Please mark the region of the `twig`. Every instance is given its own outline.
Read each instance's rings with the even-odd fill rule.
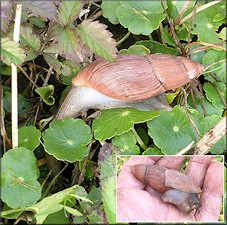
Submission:
[[[37,88],[38,86],[36,84],[29,76],[23,68],[24,67],[22,67],[18,65],[18,67],[21,71],[33,85]]]
[[[164,11],[166,15],[166,17],[169,23],[172,36],[173,36],[174,40],[177,45],[177,46],[180,50],[183,56],[185,53],[185,51],[181,43],[180,42],[176,33],[174,25],[172,20],[169,16],[164,6],[163,1],[164,0],[161,0],[161,4]]]
[[[185,47],[185,51],[187,51],[191,46],[196,45],[205,45],[196,49],[192,50],[186,54],[188,56],[194,53],[195,53],[206,50],[212,48],[216,48],[221,50],[226,51],[226,48],[219,46],[225,44],[224,40],[223,42],[212,44],[204,42],[194,42],[189,44]]]
[[[55,182],[62,173],[66,168],[68,165],[67,161],[66,163],[65,161],[65,167],[64,165],[63,169],[60,170],[54,177],[51,181],[48,186],[45,190],[40,200],[44,199],[48,194],[50,190],[54,184]]]
[[[47,74],[43,84],[42,87],[46,87],[49,81],[53,68],[53,66],[50,66]]]
[[[222,1],[223,0],[215,0],[217,1],[210,2],[202,6],[197,8],[196,13],[201,12],[199,11],[205,10],[205,9],[210,7]],[[192,12],[182,19],[181,20],[179,23],[179,25],[183,24],[183,23],[193,16],[194,12],[194,11]]]
[[[224,117],[221,121],[204,135],[196,145],[194,148],[194,154],[197,155],[203,155],[208,153],[210,148],[219,140],[226,135],[226,117]]]
[[[11,65],[12,69],[12,77],[11,90],[12,97],[11,95],[12,102],[11,100],[12,108],[12,147],[14,148],[18,147],[18,96],[17,71],[17,67],[16,65],[12,63]],[[14,34],[13,38],[16,43],[19,43],[19,39],[20,29],[21,20],[22,4],[17,4],[16,11],[15,21],[14,28]]]
[[[176,25],[178,25],[183,15],[186,11],[191,3],[191,0],[187,0],[189,1],[186,1],[184,6],[183,7],[180,11],[177,18],[176,19],[174,23]]]

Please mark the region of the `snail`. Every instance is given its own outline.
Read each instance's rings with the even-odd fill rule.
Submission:
[[[190,59],[184,57],[162,54],[150,54],[145,56],[129,55],[119,55],[115,62],[110,62],[103,60],[96,60],[81,70],[72,80],[73,86],[60,107],[55,118],[61,119],[65,117],[77,117],[82,112],[84,112],[90,109],[105,109],[123,107],[132,107],[143,110],[160,109],[171,109],[163,93],[169,90],[183,86],[191,80],[196,78],[202,73],[204,69],[202,65]]]
[[[147,166],[145,165],[139,164],[132,167],[132,172],[135,177],[140,181],[149,186],[153,189],[163,194],[161,197],[163,201],[169,203],[173,204],[182,212],[186,213],[190,213],[194,209],[198,209],[201,205],[200,200],[198,194],[202,192],[200,188],[193,179],[186,175],[176,170],[171,169],[167,169],[162,166],[156,165],[151,165]]]

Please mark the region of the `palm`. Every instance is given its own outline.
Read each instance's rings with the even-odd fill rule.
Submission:
[[[165,203],[161,200],[161,194],[137,180],[131,173],[131,166],[133,165],[142,163],[148,165],[152,163],[154,164],[154,158],[141,157],[140,159],[137,157],[132,157],[124,166],[118,178],[117,193],[117,221],[142,221],[144,222],[159,221],[216,221],[220,212],[222,191],[223,192],[221,183],[223,178],[219,175],[218,184],[217,181],[217,174],[223,174],[222,173],[222,164],[215,161],[215,168],[211,171],[212,176],[215,176],[215,183],[209,173],[209,178],[211,179],[205,179],[205,174],[208,174],[201,170],[201,175],[204,174],[204,177],[194,177],[204,190],[201,199],[202,207],[197,212],[193,211],[189,214],[181,213],[176,207],[171,204]],[[168,168],[178,169],[182,166],[184,158],[183,157],[177,161],[174,159],[174,163],[169,163],[166,161]],[[217,196],[218,193],[219,197],[214,205],[207,207],[207,199],[212,200],[213,196]],[[203,157],[200,163],[204,165],[211,165],[210,163],[213,157],[206,157],[206,161]],[[189,175],[193,173],[193,162],[187,171]],[[219,185],[212,190],[217,193],[213,193],[210,191],[211,185],[215,184]],[[163,163],[164,157],[162,161],[158,161]],[[198,176],[198,169],[197,174]]]

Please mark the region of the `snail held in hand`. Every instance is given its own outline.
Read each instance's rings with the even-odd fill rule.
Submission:
[[[182,212],[186,213],[190,213],[194,209],[201,207],[200,201],[197,195],[202,192],[202,191],[192,178],[176,170],[171,169],[167,169],[161,166],[157,165],[151,165],[147,166],[145,165],[139,164],[132,167],[132,172],[137,179],[145,184],[150,186],[153,189],[163,194],[161,198],[164,202],[168,202],[174,204]]]
[[[103,60],[97,60],[93,62],[80,71],[77,76],[72,79],[73,87],[68,94],[60,108],[55,118],[61,119],[65,117],[77,117],[81,112],[85,112],[89,109],[103,109],[123,107],[132,107],[143,110],[160,109],[171,109],[165,97],[164,92],[184,85],[191,80],[196,78],[202,73],[204,69],[202,65],[188,58],[162,54],[151,54],[146,56],[130,55],[119,55],[115,62],[110,62]]]

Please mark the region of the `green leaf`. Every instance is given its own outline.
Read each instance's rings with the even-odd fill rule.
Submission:
[[[120,1],[117,0],[113,1],[103,0],[101,4],[102,13],[103,17],[107,18],[111,23],[115,25],[119,23],[117,15],[116,16],[116,11],[119,5],[120,5]]]
[[[62,65],[60,61],[55,57],[55,54],[49,53],[44,53],[42,54],[45,60],[50,67],[54,67],[52,68],[59,74],[61,74],[61,69]]]
[[[169,32],[169,28],[167,25],[166,27],[162,29],[162,33],[161,36],[164,42],[170,45],[171,46],[176,46],[176,44],[173,37],[172,37]]]
[[[77,27],[77,31],[79,35],[82,42],[86,45],[98,55],[103,57],[107,60],[112,61],[117,57],[116,53],[117,53],[116,43],[114,39],[112,39],[112,34],[106,29],[107,25],[102,24],[97,21],[93,21],[89,19],[84,21]]]
[[[58,42],[58,50],[56,51],[60,52],[61,55],[68,59],[78,62],[82,62],[83,60],[82,49],[81,44],[78,37],[77,31],[75,27],[69,28],[71,27],[63,27],[55,23],[55,24],[52,25],[51,29],[51,33],[52,33],[54,37],[56,42]],[[48,49],[45,49],[46,53]]]
[[[102,203],[100,188],[99,188],[93,187],[95,188],[91,188],[93,189],[89,192],[88,197],[93,203],[95,206],[95,207],[100,204]]]
[[[51,195],[51,196],[46,197],[41,201],[34,205],[35,206],[27,207],[26,210],[27,210],[35,212],[36,223],[38,224],[42,224],[43,222],[47,217],[47,216],[51,214],[59,211],[63,209],[64,207],[65,206],[60,203],[64,203],[67,199],[72,198],[73,200],[73,195],[75,192],[78,196],[81,195],[77,192],[80,192],[82,187],[78,186],[79,185],[75,185],[71,187],[63,190]]]
[[[133,45],[131,46],[127,49],[121,49],[123,50],[119,51],[119,54],[134,54],[142,56],[146,55],[150,53],[150,50],[144,46],[142,45]]]
[[[159,111],[143,111],[132,108],[117,108],[115,109],[103,110],[101,116],[97,118],[93,121],[92,128],[94,132],[95,139],[98,140],[102,140],[109,139],[117,135],[119,135],[131,130],[134,124],[139,123],[141,123],[152,119],[158,116],[159,115]]]
[[[98,158],[98,162],[100,170],[100,184],[104,208],[108,222],[109,223],[116,223],[116,156],[119,152],[119,150],[114,145],[107,143],[105,143],[100,150]]]
[[[221,8],[225,4],[225,0],[211,7],[207,7],[206,9],[199,12],[195,14],[195,16],[193,19],[193,26],[191,32],[193,34],[198,34],[198,40],[202,42],[211,43],[216,43],[220,42],[220,40],[216,32],[221,24],[222,26],[223,21],[218,20],[220,21],[215,20],[216,15],[220,13],[224,13],[225,14]],[[183,24],[187,27],[188,31],[191,23],[191,19],[185,23]],[[206,32],[203,31],[206,30]]]
[[[32,48],[36,51],[38,52],[41,47],[41,42],[38,35],[34,34],[32,29],[30,27],[26,26],[27,27],[23,26],[21,27],[20,36],[20,40],[23,46],[26,47]]]
[[[90,127],[84,123],[81,119],[66,118],[62,120],[53,120],[50,124],[50,128],[45,131],[44,138],[44,145],[45,151],[57,158],[57,159],[70,162],[74,162],[82,160],[86,156],[88,155],[88,149],[86,145],[90,142],[91,138],[91,134]]]
[[[167,9],[168,14],[171,18],[175,20],[179,15],[179,13],[185,5],[186,3],[186,1],[167,1],[168,8]],[[191,1],[191,2],[188,7],[188,9],[192,9],[190,8],[194,7],[195,1]]]
[[[209,67],[208,71],[215,73],[219,80],[225,83],[227,82],[226,75],[226,53],[227,52],[214,50],[212,49],[213,50],[208,50],[203,59],[203,65],[206,66],[210,65],[216,62],[218,62],[222,60],[222,62]],[[205,73],[205,79],[206,79],[212,82],[214,81],[214,79],[209,73]]]
[[[196,96],[194,96],[194,100],[196,101],[193,101],[191,95],[190,95],[187,100],[189,105],[193,108],[195,108],[201,113],[206,115],[207,116],[215,114],[218,115],[222,115],[223,111],[222,109],[214,107],[212,103],[209,101],[208,101],[206,97],[200,99]],[[202,103],[202,102],[204,102],[204,107]],[[195,106],[194,104],[195,102]]]
[[[76,17],[80,11],[82,7],[83,6],[82,1],[64,1],[60,3],[58,17],[59,23],[63,26],[67,26],[73,23],[76,19]]]
[[[65,213],[64,210],[59,210],[61,211],[58,211],[54,213],[48,215],[43,223],[44,224],[48,224],[46,225],[53,224],[67,224],[69,223],[69,219],[67,218]]]
[[[150,147],[146,149],[142,154],[143,155],[164,155],[161,150],[156,147]]]
[[[219,38],[223,40],[226,40],[227,39],[226,35],[227,31],[226,27],[222,28],[222,29],[218,34]]]
[[[30,17],[28,18],[30,22],[39,28],[45,28],[46,27],[46,23],[42,20],[39,18],[34,17]]]
[[[50,1],[22,1],[23,9],[26,8],[27,10],[33,12],[31,13],[37,17],[39,17],[39,16],[44,19],[47,20],[47,18],[51,20],[56,20],[56,16],[57,8],[55,6],[54,2]]]
[[[20,35],[20,39],[21,43],[24,48],[27,55],[25,60],[28,61],[35,59],[38,55],[38,52],[41,47],[41,42],[38,35],[34,34],[32,29],[30,27],[26,26],[27,27],[23,26],[21,28]]]
[[[37,161],[35,156],[33,152],[23,147],[12,149],[6,152],[1,160],[2,171],[1,172],[1,186],[2,184],[1,191],[2,199],[9,207],[14,208],[24,208],[31,205],[35,204],[41,196],[41,186],[37,180],[39,176],[39,170],[37,166]]]
[[[18,106],[19,116],[22,117],[26,116],[30,111],[31,113],[32,105],[28,102],[27,102],[23,95],[19,94],[18,95],[18,101],[20,104]],[[11,93],[7,92],[5,92],[4,103],[4,108],[7,112],[11,113]]]
[[[18,139],[19,143],[18,142],[19,147],[24,147],[33,151],[40,143],[41,134],[39,130],[38,130],[33,126],[24,126],[20,128],[19,128],[18,132],[19,140]]]
[[[147,40],[143,41],[143,40],[139,41],[138,42],[137,40],[136,45],[143,45],[147,48],[149,49],[152,54],[156,53],[160,53],[174,55],[180,55],[180,52],[176,49],[168,47],[155,41]]]
[[[203,87],[204,90],[206,94],[207,99],[216,107],[224,110],[225,109],[225,105],[224,105],[223,101],[222,101],[219,93],[221,93],[223,96],[225,100],[226,98],[226,85],[222,83],[220,83],[220,87],[221,85],[223,89],[222,89],[223,91],[218,90],[220,91],[218,92],[213,85],[209,83],[205,83]]]
[[[116,190],[115,192],[116,184],[116,177],[112,176],[113,177],[108,178],[102,187],[103,203],[104,207],[108,222],[109,223],[111,224],[116,223]]]
[[[107,180],[111,177],[116,177],[116,155],[118,155],[120,151],[117,147],[110,143],[105,143],[101,148],[98,157],[98,162],[100,170],[100,176],[99,178],[101,182],[101,185]]]
[[[118,147],[122,150],[122,153],[120,154],[131,155],[139,155],[140,151],[139,147],[135,144],[137,143],[135,136],[134,136],[131,131],[127,132],[122,134],[122,135],[114,137],[112,141],[112,143]]]
[[[76,209],[66,206],[64,206],[64,209],[71,214],[77,216],[81,216],[84,214],[81,213]]]
[[[121,1],[121,5],[118,7],[116,12],[119,20],[120,24],[126,28],[128,28],[128,30],[134,34],[138,35],[140,34],[147,35],[151,33],[158,28],[160,23],[165,19],[165,15],[161,4],[159,1]],[[166,9],[166,3],[164,3]]]
[[[9,39],[11,38],[7,37],[1,37],[1,59],[3,62],[4,63],[8,65],[12,65],[10,64],[13,63],[16,65],[21,65],[24,61],[26,56],[24,50],[19,47],[20,46],[19,43],[16,43],[13,41]]]
[[[194,128],[190,122],[183,109],[178,106],[175,106],[172,111],[162,111],[158,117],[150,121],[148,121],[149,133],[157,147],[161,149],[164,154],[168,155],[172,155],[176,154],[181,150],[191,143],[192,141],[196,141],[195,131]]]
[[[53,96],[54,91],[54,87],[53,85],[49,85],[45,87],[40,87],[35,89],[36,93],[38,93],[43,100],[47,105],[53,105],[55,102],[55,100]]]

